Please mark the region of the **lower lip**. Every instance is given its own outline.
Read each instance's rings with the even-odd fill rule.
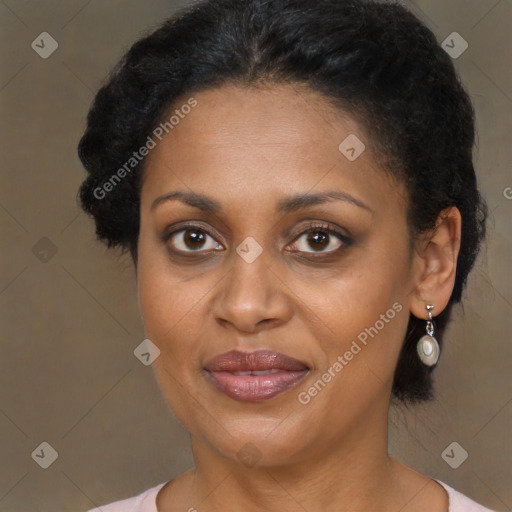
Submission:
[[[287,371],[283,370],[279,372],[260,375],[239,376],[230,372],[222,371],[207,371],[212,383],[218,390],[235,400],[251,402],[269,399],[282,392],[296,385],[308,372],[308,370],[292,371]]]

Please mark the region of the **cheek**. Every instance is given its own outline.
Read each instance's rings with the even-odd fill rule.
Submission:
[[[143,318],[146,336],[154,342],[161,350],[173,350],[184,344],[167,343],[169,339],[179,339],[187,325],[187,318],[191,315],[205,293],[196,282],[189,282],[181,280],[170,272],[170,268],[161,249],[152,245],[142,231],[139,243],[139,254],[137,266],[137,287],[140,306]]]
[[[378,287],[373,280],[354,276],[336,283],[338,287],[331,290],[322,303],[318,294],[316,306],[311,305],[309,327],[315,322],[320,328],[311,332],[318,342],[317,361],[314,378],[296,391],[299,403],[310,408],[310,415],[320,417],[331,416],[336,424],[343,425],[347,417],[357,417],[370,408],[370,404],[391,393],[392,382],[409,316],[404,297],[387,282]],[[315,321],[314,317],[321,317],[322,322]],[[339,286],[343,281],[344,287],[340,292]],[[309,297],[314,300],[316,296],[312,292]]]
[[[409,315],[407,306],[408,302],[410,265],[409,251],[405,244],[401,247],[391,245],[383,240],[377,249],[363,251],[349,264],[330,280],[319,282],[305,278],[295,283],[294,291],[303,303],[303,315],[307,318],[306,323],[311,330],[311,335],[317,339],[324,357],[318,360],[318,369],[321,373],[332,366],[341,355],[344,377],[336,381],[347,380],[360,387],[377,379],[377,383],[388,382],[392,377],[406,331]]]
[[[146,334],[160,349],[165,354],[176,354],[193,350],[197,343],[192,343],[191,338],[198,336],[198,316],[201,306],[201,298],[205,296],[208,290],[206,286],[201,286],[196,283],[179,282],[164,278],[158,271],[156,267],[152,267],[149,271],[142,273],[139,279],[139,296]]]
[[[364,365],[371,368],[385,379],[392,372],[398,356],[408,319],[404,294],[385,283],[380,286],[372,279],[362,276],[348,276],[337,281],[328,287],[295,286],[296,296],[305,298],[299,314],[310,332],[311,338],[316,340],[324,357],[318,359],[318,369],[323,370],[333,364],[339,356],[346,356],[347,364],[354,366]]]
[[[152,368],[160,390],[168,405],[184,427],[199,439],[203,437],[198,419],[204,416],[205,406],[197,390],[197,373],[204,347],[200,338],[198,315],[201,307],[201,300],[207,291],[195,281],[178,280],[169,270],[169,266],[157,255],[158,250],[149,250],[141,245],[137,268],[137,285],[146,336],[160,349],[160,356],[153,361]]]
[[[409,261],[405,250],[400,254],[395,251],[362,250],[344,261],[328,275],[305,270],[291,274],[287,284],[291,289],[299,307],[304,307],[304,314],[310,309],[310,316],[316,316],[333,335],[352,336],[372,325],[397,301],[404,305],[408,292]],[[393,310],[389,313],[394,316]]]

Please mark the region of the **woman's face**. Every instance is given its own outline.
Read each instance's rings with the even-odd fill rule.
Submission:
[[[196,451],[220,454],[235,461],[273,465],[329,455],[337,444],[372,438],[384,443],[392,379],[408,320],[410,296],[415,287],[415,267],[406,218],[406,195],[403,187],[388,176],[374,159],[371,142],[352,118],[330,108],[318,94],[285,86],[262,90],[226,86],[193,95],[198,104],[171,129],[148,154],[141,194],[141,217],[137,272],[139,299],[147,336],[161,351],[152,366],[166,401],[191,433]]]

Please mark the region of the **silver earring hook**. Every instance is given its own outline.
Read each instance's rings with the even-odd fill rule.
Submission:
[[[426,331],[429,336],[433,336],[434,334],[433,318],[432,313],[433,308],[434,310],[434,305],[428,305],[424,306],[426,307],[428,314],[428,318],[426,326]]]

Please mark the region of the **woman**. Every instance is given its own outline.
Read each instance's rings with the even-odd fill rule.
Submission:
[[[139,496],[96,509],[104,511],[250,511],[254,510],[467,512],[487,510],[445,484],[415,472],[387,454],[387,416],[392,397],[411,404],[432,398],[432,375],[451,308],[458,301],[484,235],[485,207],[477,189],[471,154],[474,138],[473,109],[449,58],[426,27],[402,6],[356,0],[211,0],[194,5],[133,46],[96,97],[78,153],[89,174],[79,192],[84,209],[94,217],[98,238],[130,251],[136,266],[139,301],[155,375],[166,401],[190,433],[195,466],[175,480],[158,485]]]

